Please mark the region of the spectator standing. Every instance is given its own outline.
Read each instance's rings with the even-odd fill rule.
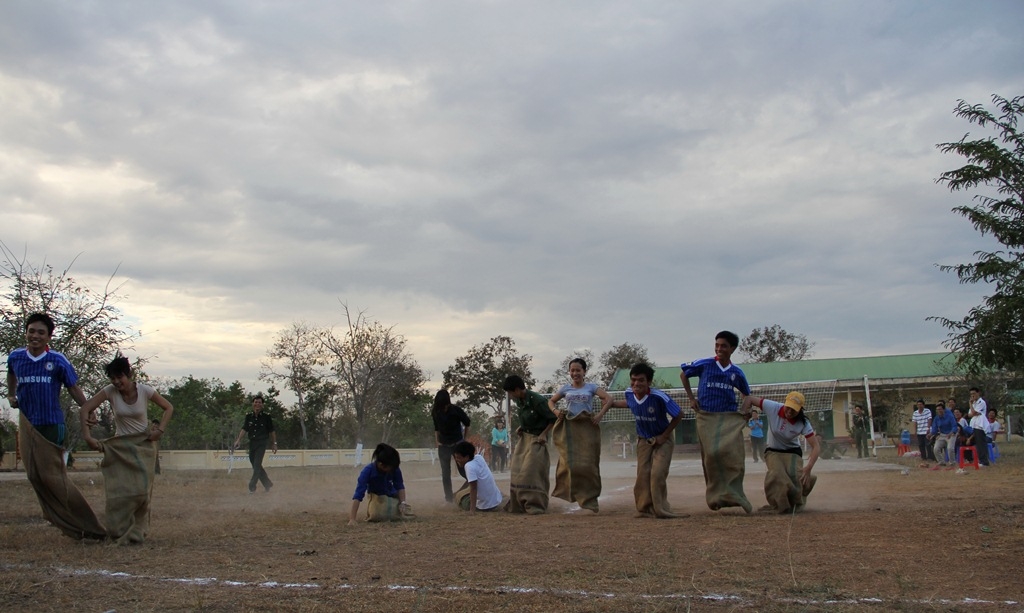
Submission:
[[[970,399],[969,426],[975,431],[974,441],[980,465],[989,466],[988,449],[989,435],[992,427],[987,418],[988,411],[986,402],[982,396],[981,390],[975,386],[969,389]]]
[[[857,449],[858,459],[870,457],[868,450],[869,426],[868,419],[864,412],[863,407],[859,404],[855,404],[852,420],[852,424],[855,446]]]
[[[921,458],[924,460],[933,459],[931,449],[929,445],[929,434],[932,417],[931,413],[925,405],[923,399],[919,399],[916,404],[916,408],[912,416],[916,429],[916,436]]]
[[[765,446],[765,441],[762,421],[759,412],[753,411],[750,419],[747,424],[750,430],[750,436],[752,451],[753,462],[757,463],[759,458],[763,458]]]
[[[509,439],[507,430],[505,425],[504,418],[499,418],[492,430],[490,470],[496,472],[505,472],[507,465],[507,455]]]

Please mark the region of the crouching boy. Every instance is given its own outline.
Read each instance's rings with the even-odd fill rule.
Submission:
[[[793,390],[787,395],[784,403],[748,395],[744,399],[740,413],[749,414],[753,405],[762,409],[769,425],[767,448],[764,457],[767,470],[764,483],[765,495],[769,505],[761,510],[773,510],[780,513],[802,510],[818,478],[811,472],[820,452],[820,442],[803,410],[805,401],[803,394]],[[805,465],[799,439],[803,435],[811,450]]]
[[[474,445],[467,441],[461,441],[453,447],[453,457],[458,465],[463,468],[467,480],[466,484],[455,493],[455,501],[459,508],[473,513],[477,511],[485,512],[499,510],[503,497],[487,464],[483,457],[477,454]]]

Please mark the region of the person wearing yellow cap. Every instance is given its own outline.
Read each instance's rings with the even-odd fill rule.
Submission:
[[[769,504],[762,509],[785,513],[802,509],[818,478],[811,473],[820,453],[820,444],[812,426],[803,411],[805,402],[803,394],[793,390],[787,395],[784,403],[753,396],[745,396],[740,412],[749,416],[753,405],[761,408],[768,422],[768,440],[764,458],[767,470],[765,478],[765,495]],[[800,435],[804,437],[811,449],[806,464],[802,456],[802,450],[799,440]]]

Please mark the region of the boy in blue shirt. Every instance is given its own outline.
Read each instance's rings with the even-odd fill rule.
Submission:
[[[405,485],[400,467],[400,454],[396,449],[384,443],[379,443],[375,449],[370,462],[361,470],[352,499],[348,525],[355,525],[360,504],[368,492],[370,498],[367,507],[367,521],[390,521],[412,516],[406,501]]]
[[[25,327],[27,346],[13,351],[9,356],[7,378],[8,400],[13,408],[18,408],[38,433],[57,446],[63,446],[66,433],[64,411],[60,403],[60,392],[62,387],[66,387],[74,400],[81,406],[86,403],[85,395],[77,384],[79,377],[64,354],[49,349],[56,323],[47,314],[34,313],[27,318]]]
[[[697,414],[697,429],[706,484],[706,502],[711,510],[738,506],[750,514],[752,506],[745,496],[743,485],[745,455],[742,431],[746,421],[738,412],[737,390],[745,397],[751,392],[743,371],[731,362],[731,356],[738,346],[739,338],[733,332],[723,331],[715,336],[715,356],[681,364],[680,379],[690,399],[691,407]],[[698,392],[695,397],[689,380],[692,376],[699,378]]]
[[[650,387],[655,372],[648,364],[640,363],[633,366],[630,371],[630,389],[626,390],[624,400],[612,401],[611,406],[630,409],[636,420],[637,444],[637,474],[634,490],[637,517],[671,518],[680,516],[673,513],[667,500],[667,478],[674,448],[673,432],[682,417],[680,407],[662,391]]]

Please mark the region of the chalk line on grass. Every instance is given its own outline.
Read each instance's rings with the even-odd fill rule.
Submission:
[[[401,585],[397,584],[361,585],[345,583],[330,585],[312,582],[244,581],[221,579],[214,577],[164,577],[141,575],[102,569],[75,569],[55,566],[52,570],[72,576],[95,576],[117,580],[144,580],[210,587],[274,589],[334,589],[340,591],[407,591],[430,592],[464,592],[468,593],[545,595],[600,599],[686,600],[714,602],[734,602],[738,604],[756,604],[756,600],[742,595],[710,593],[704,594],[673,593],[665,594],[639,594],[515,586],[476,587],[470,586]],[[990,600],[965,597],[957,600],[947,599],[886,599],[874,597],[853,597],[834,599],[790,598],[773,598],[774,601],[806,606],[847,605],[879,605],[903,603],[907,604],[953,606],[974,605],[1018,607],[1022,602],[1010,600]],[[0,564],[0,569],[7,570],[35,568],[27,564]]]

